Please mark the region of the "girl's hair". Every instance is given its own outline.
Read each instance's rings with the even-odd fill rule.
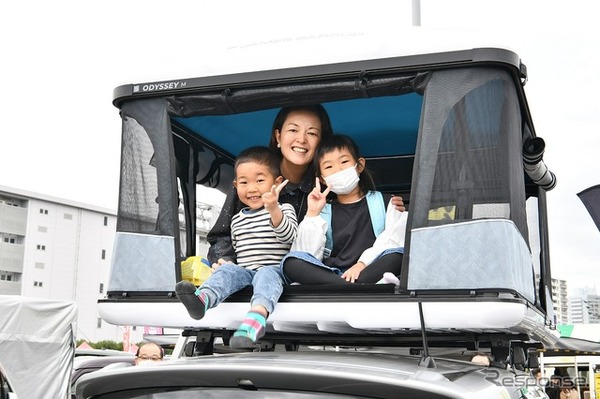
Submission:
[[[280,110],[276,116],[273,123],[269,147],[277,151],[277,141],[275,133],[277,129],[280,133],[284,123],[290,113],[296,111],[306,111],[314,113],[320,120],[321,124],[321,141],[322,141],[333,135],[333,132],[330,120],[327,112],[323,106],[319,104],[309,105],[282,107]]]
[[[280,176],[280,155],[269,147],[261,146],[253,146],[242,151],[236,158],[234,169],[235,177],[237,180],[237,169],[239,165],[243,163],[254,162],[261,165],[267,166],[274,179]]]
[[[318,175],[321,175],[320,166],[320,162],[323,158],[325,154],[329,153],[337,149],[338,150],[346,149],[358,164],[358,160],[361,156],[357,144],[348,136],[340,134],[335,134],[326,139],[321,142],[316,152],[314,160],[314,166]],[[376,189],[372,175],[365,167],[360,174],[359,186],[363,194]]]

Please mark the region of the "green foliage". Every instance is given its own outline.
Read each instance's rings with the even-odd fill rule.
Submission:
[[[110,340],[102,340],[104,341],[99,341],[92,345],[95,349],[104,349],[123,350],[123,343],[121,342],[117,342]]]

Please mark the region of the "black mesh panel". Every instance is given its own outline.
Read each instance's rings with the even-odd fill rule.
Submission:
[[[416,159],[411,202],[411,227],[416,228],[482,218],[504,218],[513,220],[526,240],[528,236],[524,208],[525,199],[523,171],[520,148],[522,138],[520,112],[513,81],[507,73],[492,69],[466,69],[435,72],[430,81],[425,95],[423,116]]]

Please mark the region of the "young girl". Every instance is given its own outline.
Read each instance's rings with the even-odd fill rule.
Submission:
[[[365,168],[366,160],[359,156],[358,147],[349,136],[335,135],[321,143],[315,156],[316,170],[328,187],[321,193],[320,178],[316,178],[316,186],[309,195],[307,213],[299,228],[292,250],[282,261],[282,270],[288,282],[304,284],[391,283],[399,285],[398,277],[401,268],[407,212],[399,212],[391,202],[391,197],[376,191],[373,179]],[[331,190],[337,196],[330,204],[326,199]]]

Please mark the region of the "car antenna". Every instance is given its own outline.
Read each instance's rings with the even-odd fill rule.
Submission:
[[[437,368],[434,359],[429,354],[429,350],[424,319],[423,313],[422,302],[419,301],[418,304],[419,309],[420,323],[422,335],[423,347],[423,356],[419,362],[419,366],[429,368]]]

